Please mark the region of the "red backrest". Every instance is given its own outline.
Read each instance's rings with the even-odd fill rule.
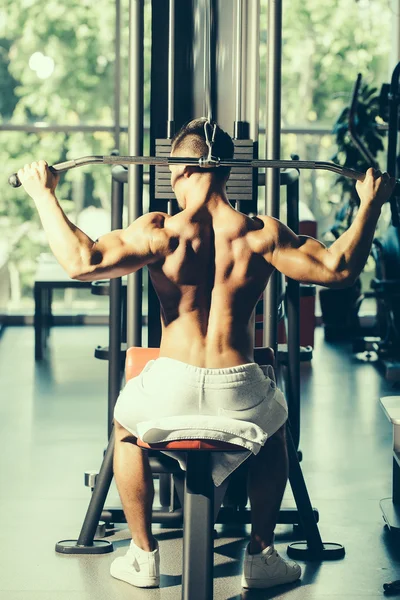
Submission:
[[[138,438],[137,445],[143,448],[157,450],[176,450],[187,451],[191,450],[220,451],[244,451],[243,447],[233,444],[216,440],[180,440],[151,444],[144,442]],[[132,347],[127,350],[126,355],[125,375],[127,381],[140,374],[148,361],[158,358],[159,354],[159,348],[152,348]],[[274,354],[270,348],[258,348],[255,354],[255,360],[261,364],[273,364]]]
[[[125,371],[126,381],[128,381],[139,374],[150,360],[158,359],[160,350],[157,348],[132,347],[127,350],[126,355]],[[254,361],[261,365],[274,365],[274,354],[271,348],[256,348],[254,352]]]
[[[132,347],[127,350],[126,355],[125,371],[126,381],[128,381],[134,377],[140,374],[140,373],[149,361],[158,358],[159,354],[159,348],[152,348]]]

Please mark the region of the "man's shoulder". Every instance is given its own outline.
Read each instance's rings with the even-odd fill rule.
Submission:
[[[158,228],[164,228],[166,221],[172,217],[166,213],[159,211],[155,211],[146,214],[141,217],[143,225]]]
[[[255,228],[249,232],[249,239],[253,242],[252,244],[255,252],[263,254],[267,253],[274,245],[276,240],[279,235],[280,222],[278,219],[264,215],[258,215],[251,218]]]
[[[257,223],[262,223],[264,227],[266,227],[269,229],[273,230],[279,228],[280,221],[277,219],[273,217],[266,215],[258,215],[254,217],[253,216],[253,221]]]
[[[259,215],[252,217],[253,230],[252,228],[252,234],[254,231],[257,237],[261,237],[265,238],[266,236],[273,237],[280,232],[279,231],[281,224],[279,220],[273,217],[268,216],[264,215]]]
[[[142,239],[151,240],[168,238],[164,223],[171,217],[166,213],[160,212],[150,212],[138,217],[125,231],[125,237],[128,239],[133,236],[138,239],[137,235]]]

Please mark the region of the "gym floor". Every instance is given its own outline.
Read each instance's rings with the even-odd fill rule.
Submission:
[[[78,536],[91,492],[83,484],[84,471],[99,468],[106,441],[107,364],[93,358],[94,346],[107,343],[107,329],[103,327],[55,327],[51,334],[49,361],[34,365],[33,329],[8,327],[0,342],[1,419],[0,432],[3,448],[0,458],[0,541],[0,597],[5,600],[75,600],[180,599],[182,533],[155,525],[154,531],[161,548],[161,589],[141,590],[111,578],[108,567],[115,556],[126,552],[130,534],[124,528],[111,538],[115,543],[115,554],[83,557],[57,555],[54,550],[55,541]],[[246,592],[240,588],[241,562],[249,531],[235,532],[217,525],[219,537],[215,542],[214,596],[216,600],[284,598],[292,600],[319,599],[324,600],[382,598],[382,583],[400,578],[400,547],[384,528],[378,500],[391,495],[391,427],[379,406],[379,396],[400,393],[387,384],[372,365],[356,362],[346,345],[332,346],[325,343],[320,329],[316,336],[315,356],[311,364],[302,367],[302,405],[301,446],[304,457],[302,465],[312,502],[320,510],[320,529],[323,540],[343,543],[347,557],[337,562],[303,563],[302,583],[266,591]],[[287,544],[295,539],[291,526],[277,526],[276,547],[284,556]],[[288,488],[284,503],[294,505]],[[110,494],[110,504],[118,499],[114,488]]]

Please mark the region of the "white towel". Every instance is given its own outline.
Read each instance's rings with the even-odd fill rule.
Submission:
[[[257,454],[268,438],[272,436],[287,420],[287,405],[283,395],[274,382],[272,367],[267,367],[265,373],[257,364],[253,363],[222,369],[208,369],[196,367],[164,356],[148,363],[139,376],[128,381],[117,401],[114,414],[115,419],[130,432],[149,444],[182,439],[212,439],[235,444],[242,447],[244,451],[232,452],[212,452],[212,476],[217,487],[241,464],[252,454]],[[181,468],[186,469],[186,452],[163,451],[168,455],[178,460]]]

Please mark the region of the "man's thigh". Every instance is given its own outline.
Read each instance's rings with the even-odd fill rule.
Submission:
[[[264,460],[269,460],[271,457],[280,455],[281,454],[287,455],[286,436],[286,422],[268,439],[257,455],[250,457],[249,461],[253,461],[254,459],[258,459],[257,462]]]
[[[137,437],[135,436],[118,422],[115,418],[114,421],[115,441],[118,442],[129,442],[135,444],[136,444],[137,440]]]

